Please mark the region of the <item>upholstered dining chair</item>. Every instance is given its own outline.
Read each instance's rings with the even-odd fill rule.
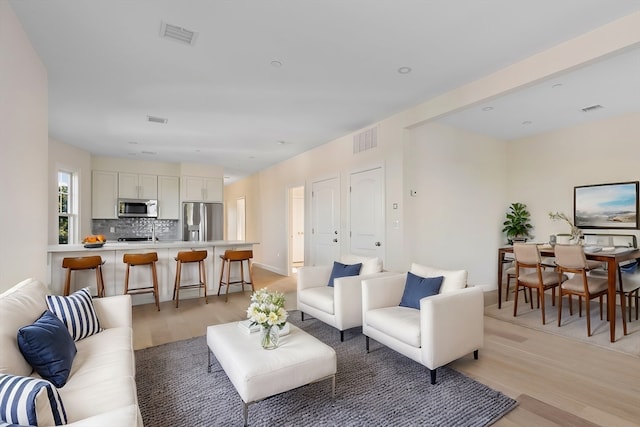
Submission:
[[[538,246],[534,244],[516,243],[514,245],[516,285],[515,292],[516,296],[520,288],[530,290],[530,296],[531,307],[533,310],[533,299],[531,296],[531,291],[535,288],[539,308],[540,307],[543,326],[546,322],[545,311],[545,291],[552,289],[552,305],[555,305],[555,297],[556,289],[562,281],[567,280],[567,276],[562,274],[558,275],[555,271],[545,271],[544,267]],[[515,297],[514,306],[514,317],[517,316],[517,311],[518,299]]]
[[[600,306],[600,318],[603,319],[603,296],[606,296],[608,291],[608,278],[596,275],[592,275],[588,274],[590,269],[586,259],[583,247],[580,245],[568,245],[556,244],[555,249],[555,255],[558,272],[559,282],[561,276],[566,273],[573,273],[573,277],[561,283],[558,299],[558,326],[561,326],[562,302],[562,296],[568,295],[570,315],[573,315],[572,304],[571,297],[575,295],[581,298],[585,298],[586,303],[587,321],[587,335],[591,337],[590,301],[598,297]]]
[[[620,305],[622,316],[624,336],[628,334],[627,329],[627,306],[628,308],[628,321],[632,322],[632,309],[635,299],[635,320],[639,320],[639,314],[638,299],[640,296],[640,271],[638,271],[638,262],[637,260],[630,264],[618,266],[617,276],[616,291],[620,298]],[[607,274],[606,270],[597,270],[592,273],[598,275]]]

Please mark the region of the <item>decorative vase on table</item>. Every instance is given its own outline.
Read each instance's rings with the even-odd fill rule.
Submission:
[[[280,330],[279,326],[273,325],[269,326],[261,326],[261,344],[263,348],[268,350],[277,348],[279,342],[280,334]]]
[[[261,345],[264,349],[274,349],[278,347],[280,329],[286,322],[289,313],[284,309],[285,301],[284,294],[277,292],[271,292],[264,288],[253,293],[251,297],[251,303],[247,310],[247,317],[252,321],[252,325],[261,325],[260,341]]]

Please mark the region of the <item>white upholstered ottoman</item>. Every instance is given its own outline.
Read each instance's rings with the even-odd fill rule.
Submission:
[[[244,402],[243,412],[246,427],[248,419],[248,404],[305,385],[325,379],[332,379],[332,394],[335,393],[336,355],[332,348],[293,325],[289,324],[290,333],[281,337],[277,348],[272,350],[264,350],[260,344],[260,333],[248,334],[238,327],[238,321],[219,325],[207,326],[207,343],[209,350],[208,370],[210,373],[211,361],[211,353],[213,353]]]

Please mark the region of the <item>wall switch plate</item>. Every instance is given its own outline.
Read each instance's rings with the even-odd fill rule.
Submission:
[[[410,194],[412,197],[416,197],[417,195],[417,191],[413,190],[410,190]]]
[[[110,232],[113,233],[115,232],[115,227],[110,227]]]

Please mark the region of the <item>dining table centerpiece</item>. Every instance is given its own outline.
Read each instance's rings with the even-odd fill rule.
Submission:
[[[570,227],[570,231],[571,237],[570,242],[577,244],[581,243],[584,235],[581,229],[575,226],[573,222],[567,217],[567,215],[561,212],[549,212],[548,214],[550,219],[554,220],[554,221],[558,220],[562,220],[566,222]]]
[[[284,326],[288,317],[288,312],[284,309],[285,301],[284,294],[264,288],[253,293],[251,297],[251,303],[247,310],[247,318],[252,321],[251,325],[261,325],[261,344],[264,349],[275,349],[278,345],[280,331]]]

